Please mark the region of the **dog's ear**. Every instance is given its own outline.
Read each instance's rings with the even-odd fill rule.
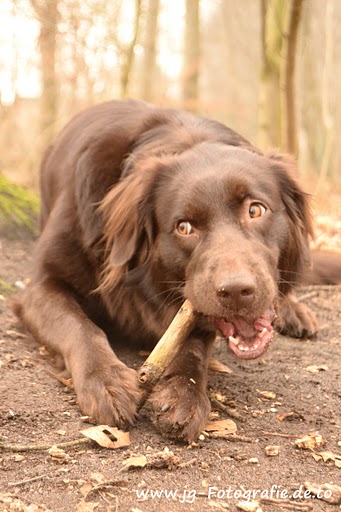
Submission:
[[[276,154],[267,155],[270,159],[272,163],[272,167],[278,181],[281,197],[287,213],[289,229],[287,239],[284,247],[280,255],[279,268],[281,275],[280,290],[284,293],[300,282],[300,277],[304,268],[310,267],[311,259],[309,245],[309,239],[313,237],[312,216],[309,203],[309,195],[303,191],[297,180],[297,171],[294,160],[291,156]]]
[[[112,288],[125,273],[146,262],[150,253],[150,249],[153,241],[154,227],[152,201],[153,192],[155,188],[158,171],[158,166],[154,162],[139,166],[138,171],[131,173],[109,191],[99,207],[99,211],[104,220],[104,236],[106,247],[106,259],[102,288]]]
[[[98,208],[98,206],[109,190],[113,182],[117,181],[121,173],[121,164],[128,150],[128,140],[125,134],[119,135],[115,134],[115,143],[113,143],[112,136],[103,137],[83,152],[78,158],[75,168],[75,175],[74,188],[77,211],[83,238],[83,242],[86,248],[93,247],[101,239],[104,227],[103,222],[103,218]]]

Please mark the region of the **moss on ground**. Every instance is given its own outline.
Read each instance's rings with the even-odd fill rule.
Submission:
[[[0,235],[6,236],[10,238],[19,238],[36,236],[37,231],[37,220],[39,208],[39,200],[37,196],[28,190],[11,182],[0,172]]]

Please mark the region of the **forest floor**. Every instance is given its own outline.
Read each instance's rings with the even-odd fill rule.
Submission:
[[[341,509],[341,286],[335,287],[311,287],[300,290],[301,299],[317,313],[321,327],[317,339],[296,340],[277,335],[271,348],[261,359],[251,362],[238,361],[221,346],[214,356],[233,370],[231,374],[210,371],[209,392],[217,401],[213,407],[212,421],[230,419],[219,430],[202,435],[198,443],[190,446],[173,442],[161,436],[149,421],[147,408],[142,410],[139,421],[130,431],[130,446],[113,449],[102,447],[91,441],[80,441],[73,446],[47,449],[61,443],[86,439],[79,431],[92,427],[78,410],[73,390],[53,377],[47,352],[27,337],[13,315],[9,306],[11,296],[5,288],[0,294],[0,511],[43,511],[64,512],[117,511],[146,512],[234,510],[261,510],[265,512],[298,511],[335,511]],[[0,279],[11,285],[28,277],[33,245],[29,242],[0,240]],[[117,353],[129,365],[138,369],[144,357],[121,346]],[[225,404],[240,417],[231,418],[220,404]],[[314,487],[319,496],[304,494],[307,488],[311,491]],[[255,501],[249,500],[250,492],[256,492]],[[336,485],[331,498],[329,485]],[[238,432],[231,436],[234,427]]]

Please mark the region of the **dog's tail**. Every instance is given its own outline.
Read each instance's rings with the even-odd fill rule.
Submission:
[[[312,267],[303,273],[302,284],[307,285],[336,285],[341,284],[341,253],[329,251],[312,251]]]

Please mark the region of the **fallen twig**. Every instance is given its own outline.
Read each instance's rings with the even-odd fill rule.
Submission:
[[[239,421],[244,422],[246,421],[238,412],[233,409],[226,406],[214,397],[211,397],[210,400],[212,405],[217,408],[224,412],[231,417],[232,417],[239,420]]]
[[[187,467],[193,465],[197,460],[197,458],[193,458],[189,460],[178,464],[178,467],[181,468]]]
[[[260,498],[260,503],[266,505],[273,505],[277,506],[277,505],[283,509],[297,510],[302,511],[309,511],[313,509],[313,505],[306,503],[298,503],[292,500],[289,499],[263,498],[261,500]]]
[[[306,291],[304,292],[313,291],[338,291],[341,289],[341,285],[310,285],[299,288],[299,291]]]
[[[297,299],[299,302],[307,299],[310,298],[314,297],[318,295],[318,290],[314,290],[304,294],[297,297]]]
[[[85,438],[77,439],[77,440],[54,444],[46,445],[20,445],[8,443],[0,443],[0,450],[18,452],[42,451],[46,451],[50,449],[54,446],[58,448],[72,447],[90,443],[93,440]]]
[[[236,434],[226,434],[219,432],[211,432],[209,435],[210,438],[222,439],[227,440],[233,442],[239,442],[254,443],[256,439]]]
[[[263,436],[264,435],[280,437],[291,439],[295,439],[299,437],[298,435],[286,434],[281,433],[273,432],[262,431]]]
[[[10,483],[8,483],[8,488],[22,486],[30,483],[44,479],[50,477],[47,475],[42,475],[34,477],[31,478],[16,482]]]
[[[90,494],[111,489],[112,487],[123,486],[127,485],[128,481],[126,480],[119,480],[115,481],[113,480],[109,480],[111,481],[106,481],[95,485],[86,493],[85,498],[86,500]]]

